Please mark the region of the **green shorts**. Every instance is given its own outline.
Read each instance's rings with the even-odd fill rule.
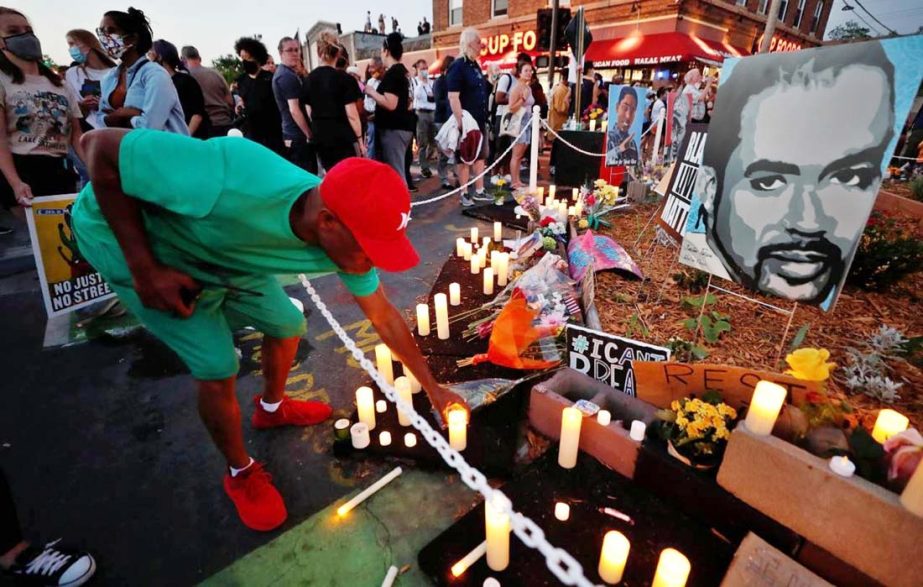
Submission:
[[[137,316],[147,329],[179,355],[197,380],[220,380],[236,375],[240,367],[233,340],[233,332],[247,326],[251,326],[269,336],[282,339],[302,336],[306,331],[305,317],[293,304],[274,276],[236,276],[228,281],[231,285],[263,293],[259,296],[211,286],[203,288],[191,318],[183,319],[161,311],[144,307],[133,288],[110,284],[122,303]]]

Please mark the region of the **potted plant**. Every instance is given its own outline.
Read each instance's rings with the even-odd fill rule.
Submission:
[[[667,441],[669,454],[689,466],[703,470],[712,469],[719,464],[727,444],[728,439],[737,419],[737,411],[723,401],[717,392],[710,391],[705,393],[701,399],[693,397],[673,401],[669,409],[658,410],[657,416],[660,421],[660,435]]]

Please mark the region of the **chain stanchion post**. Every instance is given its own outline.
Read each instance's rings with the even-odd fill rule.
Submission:
[[[537,189],[538,170],[539,160],[539,132],[541,120],[540,117],[540,107],[536,105],[532,107],[531,130],[531,139],[530,172],[529,187],[530,193],[536,193]],[[520,171],[511,169],[511,174],[514,174],[514,179]]]

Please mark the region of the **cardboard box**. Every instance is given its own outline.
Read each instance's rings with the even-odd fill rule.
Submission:
[[[923,582],[923,557],[918,555],[923,539],[923,520],[904,509],[896,494],[858,477],[842,478],[829,469],[828,462],[778,438],[753,435],[742,426],[732,433],[717,479],[719,484],[745,502],[801,535],[806,539],[885,585],[896,587],[917,587]]]
[[[571,406],[579,399],[591,400],[612,413],[612,422],[607,426],[600,425],[594,417],[585,417],[581,425],[580,449],[593,456],[606,466],[629,478],[633,477],[640,447],[640,443],[630,439],[628,429],[632,420],[640,420],[649,425],[655,419],[655,408],[576,371],[569,369],[563,369],[550,379],[533,387],[529,405],[529,421],[532,427],[544,435],[556,440],[560,438],[561,414],[563,409]],[[618,422],[625,421],[625,428]]]
[[[832,587],[832,585],[787,556],[753,533],[749,533],[742,542],[736,553],[729,569],[720,587]]]

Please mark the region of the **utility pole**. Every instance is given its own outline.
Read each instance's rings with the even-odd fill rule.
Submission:
[[[768,52],[772,38],[776,28],[781,1],[782,0],[771,0],[767,21],[762,40],[759,49],[759,53],[764,53]]]
[[[553,92],[555,82],[556,66],[556,62],[558,19],[559,0],[553,0],[552,6],[551,35],[549,47],[549,70],[548,74],[549,80],[549,91]]]
[[[577,73],[577,77],[575,86],[574,109],[575,120],[580,121],[582,114],[581,107],[581,100],[583,71],[582,71],[585,37],[585,26],[584,7],[582,6],[577,9],[577,13],[575,17],[577,21],[576,26],[577,33],[576,38],[577,45],[574,49],[573,55],[576,59]]]

